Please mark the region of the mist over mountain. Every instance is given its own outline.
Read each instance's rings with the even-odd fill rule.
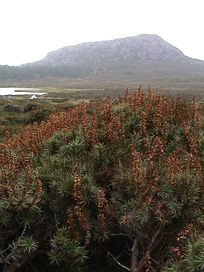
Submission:
[[[95,68],[111,69],[129,67],[133,67],[139,63],[144,62],[167,61],[183,61],[187,62],[192,60],[184,55],[182,51],[163,40],[162,38],[156,35],[148,34],[144,34],[137,36],[105,41],[83,43],[77,45],[67,46],[51,52],[42,60],[30,64],[28,65],[43,66],[50,66],[54,67],[59,66],[76,66],[87,67],[87,66]]]

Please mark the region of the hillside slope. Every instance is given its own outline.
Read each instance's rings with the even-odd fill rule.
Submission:
[[[49,53],[47,55],[44,59],[33,63],[30,65],[57,66],[65,65],[74,66],[88,66],[106,69],[107,68],[123,68],[127,66],[135,66],[139,62],[166,61],[191,61],[191,59],[187,57],[178,49],[165,41],[160,37],[156,35],[147,34],[143,34],[138,36],[132,37],[122,38],[114,40],[84,43],[65,47]]]

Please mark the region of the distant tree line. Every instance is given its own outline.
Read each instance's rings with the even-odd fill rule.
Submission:
[[[61,66],[57,67],[45,66],[13,66],[4,65],[0,66],[0,80],[18,80],[37,79],[41,79],[45,78],[58,77],[62,78],[67,77],[73,78],[74,77],[84,76],[88,75],[93,72],[93,69],[89,67],[73,66]]]

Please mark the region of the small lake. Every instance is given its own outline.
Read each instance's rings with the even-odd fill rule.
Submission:
[[[6,96],[10,95],[14,96],[21,95],[37,95],[35,96],[42,95],[46,95],[46,93],[41,93],[37,92],[42,90],[41,89],[33,88],[14,88],[9,87],[7,88],[0,88],[0,96]]]

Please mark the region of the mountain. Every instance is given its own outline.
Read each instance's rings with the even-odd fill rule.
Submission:
[[[29,64],[33,66],[50,66],[54,67],[61,66],[70,66],[91,67],[95,69],[109,69],[135,67],[139,63],[144,62],[167,61],[181,61],[187,62],[192,60],[184,55],[182,51],[163,40],[162,38],[156,35],[148,34],[143,34],[138,36],[105,41],[83,43],[81,44],[69,46],[51,52],[42,60]]]
[[[52,84],[57,84],[72,85],[73,88],[84,88],[85,85],[88,88],[122,88],[127,86],[134,87],[141,84],[145,84],[158,89],[166,88],[171,89],[198,89],[203,91],[204,87],[204,61],[192,59],[184,55],[182,51],[165,41],[157,35],[143,34],[138,36],[105,41],[89,42],[71,46],[67,46],[49,53],[44,59],[31,63],[22,65],[18,67],[0,66],[0,82],[6,82],[6,83],[27,81],[31,80],[39,84],[43,81],[48,82],[55,82]]]

